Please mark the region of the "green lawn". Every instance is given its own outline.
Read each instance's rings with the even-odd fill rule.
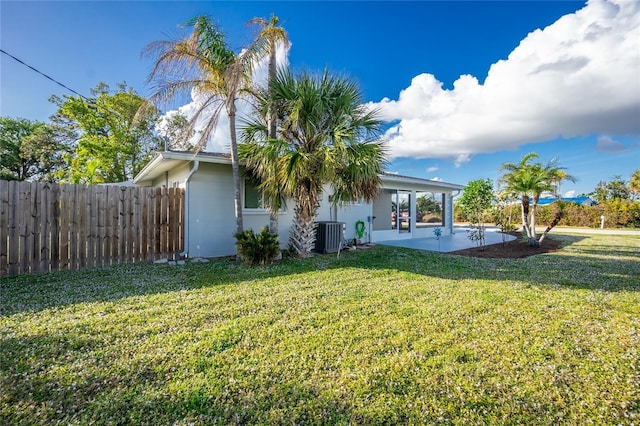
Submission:
[[[1,280],[0,331],[0,424],[138,424],[161,425],[214,424],[576,424],[640,424],[640,237],[555,235],[566,243],[563,251],[516,260],[479,259],[385,247],[301,260],[286,260],[275,266],[250,269],[226,260],[184,266],[136,265]]]

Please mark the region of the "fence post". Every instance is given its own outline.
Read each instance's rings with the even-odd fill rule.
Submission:
[[[8,259],[8,275],[17,275],[20,267],[19,262],[19,233],[20,219],[18,215],[19,211],[19,191],[20,189],[18,181],[9,181],[8,210],[8,250],[9,254]]]
[[[68,235],[63,236],[61,224],[62,215],[61,211],[62,195],[60,191],[60,185],[51,183],[50,202],[50,271],[57,271],[60,266],[61,249],[60,246],[63,239],[67,242]]]
[[[0,180],[0,277],[8,276],[8,262],[9,248],[8,244],[9,214],[9,182]]]

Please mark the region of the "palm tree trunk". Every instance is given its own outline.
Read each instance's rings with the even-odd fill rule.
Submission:
[[[276,60],[276,47],[274,43],[271,43],[270,54],[268,66],[268,82],[269,88],[270,90],[272,85],[272,81],[276,76],[277,67]],[[268,112],[268,126],[269,124],[268,134],[269,138],[274,139],[277,137],[276,129],[277,117],[276,112],[274,106],[270,104]]]
[[[307,215],[301,214],[300,208],[296,207],[294,210],[294,221],[290,238],[290,243],[299,257],[304,258],[309,257],[316,239],[316,225],[313,219],[305,217]]]
[[[232,106],[228,111],[231,146],[231,156],[232,170],[234,189],[235,208],[236,226],[236,233],[241,233],[244,231],[243,226],[242,205],[241,200],[241,179],[239,167],[237,144],[237,140],[235,116],[235,106]]]
[[[528,238],[531,238],[531,231],[529,225],[529,199],[528,195],[524,194],[522,196],[522,216],[523,228]]]
[[[301,189],[301,193],[298,197],[294,211],[294,221],[289,242],[296,252],[298,256],[304,258],[309,257],[313,249],[316,238],[316,225],[314,221],[320,204],[319,200],[307,191]]]
[[[268,84],[270,89],[272,80],[276,77],[277,66],[276,61],[276,48],[275,43],[271,42],[270,53],[268,68],[268,76],[269,80]],[[268,135],[269,139],[277,139],[277,130],[276,126],[277,122],[277,116],[274,106],[269,104],[268,119],[269,124]],[[270,208],[270,216],[269,229],[270,233],[276,235],[279,233],[278,212],[276,208]]]
[[[269,232],[272,234],[277,235],[279,231],[278,217],[278,213],[273,211],[270,211]]]
[[[546,237],[549,231],[558,225],[558,224],[564,216],[565,212],[562,205],[560,201],[559,201],[554,204],[556,204],[556,208],[554,212],[554,218],[550,225],[545,229],[538,242],[538,247]]]
[[[531,221],[530,225],[531,229],[531,234],[530,238],[535,239],[536,239],[536,218],[537,204],[537,200],[534,196],[533,202],[531,208]]]
[[[554,218],[550,225],[548,226],[547,227],[537,242],[539,247],[543,241],[546,237],[549,231],[558,225],[564,214],[562,211],[557,211],[554,216]]]

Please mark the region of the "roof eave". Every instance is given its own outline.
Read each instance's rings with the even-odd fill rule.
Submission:
[[[196,160],[208,163],[227,164],[231,164],[231,159],[224,154],[216,153],[196,153],[185,151],[158,151],[153,158],[135,177],[132,183],[139,185],[151,182],[163,173],[171,168],[175,167],[164,163],[177,162],[183,162],[188,163]],[[463,190],[465,186],[446,182],[386,173],[380,174],[381,182],[389,184],[405,184],[427,186],[452,190]],[[167,170],[162,169],[167,168]]]
[[[428,185],[447,189],[456,190],[460,190],[464,189],[464,185],[455,184],[446,182],[406,176],[389,174],[390,173],[386,173],[381,175],[382,182],[397,183],[402,183],[422,185]]]
[[[158,177],[161,172],[153,173],[161,167],[163,163],[170,161],[187,163],[197,160],[202,162],[224,164],[231,164],[230,158],[220,155],[205,155],[202,153],[196,153],[184,151],[160,151],[155,154],[153,159],[137,174],[133,180],[135,184],[142,184],[146,182],[149,182]]]

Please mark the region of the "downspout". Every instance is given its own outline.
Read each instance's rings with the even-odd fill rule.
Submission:
[[[188,257],[189,249],[189,235],[190,223],[189,208],[190,194],[189,187],[190,181],[192,177],[199,167],[199,160],[194,160],[192,167],[190,171],[185,180],[185,212],[184,216],[185,220],[184,225],[184,251],[180,255],[181,258]]]

